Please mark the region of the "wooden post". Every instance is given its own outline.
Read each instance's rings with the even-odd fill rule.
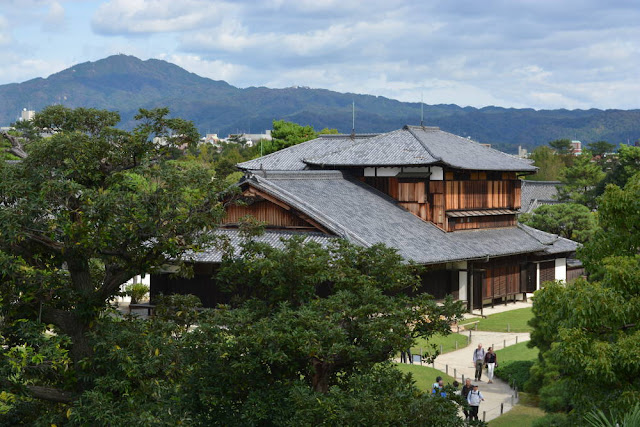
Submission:
[[[464,385],[465,381],[465,377],[463,373],[461,377],[462,378],[462,382]]]
[[[448,372],[448,364],[446,364],[445,367],[445,372],[448,376],[449,375]]]
[[[458,350],[458,343],[456,339],[455,344],[455,349]]]
[[[507,332],[510,332],[510,325],[508,322],[507,328]]]
[[[457,370],[458,369],[454,368],[454,379],[457,378]]]
[[[423,353],[423,349],[421,346],[420,351],[420,365],[422,366],[423,362],[422,358],[423,359],[422,355],[425,353]]]
[[[440,354],[444,353],[443,352],[443,346],[441,343],[440,348]]]
[[[503,348],[506,348],[506,340],[507,339],[503,340]]]
[[[483,422],[486,422],[486,411],[483,411]]]
[[[518,344],[518,337],[516,334],[515,341],[516,339],[516,344]]]
[[[504,403],[501,403],[500,410],[500,411],[501,416],[504,412]]]

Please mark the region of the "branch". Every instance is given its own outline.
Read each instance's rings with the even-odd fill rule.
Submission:
[[[32,232],[25,233],[29,239],[57,253],[61,253],[64,247],[64,245],[51,239],[47,237],[36,234]]]
[[[71,392],[66,391],[48,387],[40,386],[28,385],[27,388],[32,396],[39,399],[53,402],[62,403],[71,403],[75,398],[75,394]]]
[[[20,138],[14,136],[9,134],[5,131],[1,131],[0,135],[7,139],[11,144],[11,148],[7,148],[6,151],[24,160],[28,155],[24,150],[24,145],[20,142]]]

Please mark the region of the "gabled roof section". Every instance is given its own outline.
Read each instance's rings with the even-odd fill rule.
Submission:
[[[311,158],[329,154],[347,149],[361,141],[377,135],[378,134],[357,134],[355,135],[322,135],[315,139],[298,144],[252,160],[237,164],[238,168],[245,170],[295,171],[309,169],[308,165],[302,160],[305,158]]]
[[[446,233],[431,223],[423,221],[400,206],[396,201],[375,189],[359,181],[352,179],[338,171],[303,171],[293,172],[254,174],[246,178],[242,184],[251,185],[280,199],[313,218],[333,233],[354,243],[365,246],[382,243],[395,248],[406,259],[422,264],[431,264],[511,255],[523,253],[535,253],[544,254],[570,252],[576,250],[576,243],[548,233],[522,226],[494,229],[469,230]]]
[[[418,165],[444,165],[454,168],[468,170],[534,172],[538,169],[527,161],[485,146],[471,140],[443,131],[436,127],[406,126],[403,129],[369,138],[351,146],[335,152],[316,157],[308,156],[303,160],[310,165],[330,167],[360,167]]]
[[[537,181],[523,180],[521,188],[521,207],[520,212],[526,213],[530,213],[538,207],[545,204],[556,204],[560,203],[557,198],[558,192],[557,187],[563,184],[559,181]]]

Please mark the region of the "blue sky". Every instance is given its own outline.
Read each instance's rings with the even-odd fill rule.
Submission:
[[[470,0],[416,1],[288,0],[248,1],[179,0],[0,0],[0,84],[14,83],[47,76],[80,62],[94,61],[116,53],[167,60],[199,75],[241,86],[289,87],[294,85],[384,96],[405,101],[419,101],[422,95],[425,103],[546,109],[555,108],[640,108],[640,3],[636,0],[579,1],[569,0]]]

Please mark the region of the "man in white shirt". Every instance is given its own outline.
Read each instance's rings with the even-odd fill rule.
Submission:
[[[478,389],[478,384],[473,385],[473,390],[470,391],[467,397],[467,401],[470,407],[469,415],[470,419],[478,420],[479,403],[485,399],[482,394]]]

